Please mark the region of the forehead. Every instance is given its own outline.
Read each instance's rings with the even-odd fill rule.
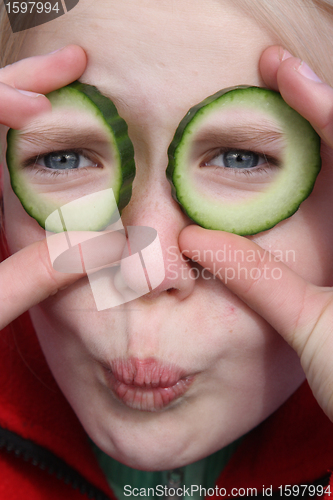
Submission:
[[[264,48],[275,42],[272,36],[253,19],[249,17],[230,0],[111,0],[80,0],[77,7],[61,18],[31,31],[29,45],[33,53],[45,52],[70,43],[80,44],[88,53],[88,66],[81,80],[97,86],[101,91],[113,100],[125,119],[139,121],[148,126],[152,122],[156,125],[162,120],[164,125],[181,119],[190,107],[222,88],[242,84],[262,85],[258,71],[258,60]]]

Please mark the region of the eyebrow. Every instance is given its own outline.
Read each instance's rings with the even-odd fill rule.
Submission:
[[[20,132],[20,140],[47,151],[48,149],[53,151],[57,148],[63,149],[74,147],[80,149],[86,148],[95,144],[105,145],[111,141],[108,138],[94,127],[86,127],[81,130],[73,130],[73,128],[62,126],[53,125],[49,126],[45,126],[35,127],[31,130]]]
[[[284,134],[280,130],[263,127],[258,127],[250,125],[241,127],[233,126],[226,130],[216,130],[216,128],[204,131],[198,135],[195,141],[200,147],[200,143],[213,143],[219,145],[226,145],[241,149],[246,146],[260,150],[263,146],[267,146],[271,144],[278,145],[283,145]]]

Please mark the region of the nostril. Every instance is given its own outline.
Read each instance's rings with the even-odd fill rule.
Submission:
[[[173,294],[179,291],[178,290],[177,288],[170,288],[166,290],[168,294],[172,295]]]

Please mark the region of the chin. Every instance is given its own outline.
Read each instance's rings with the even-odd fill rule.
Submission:
[[[118,450],[119,452],[115,454],[113,453],[108,453],[108,450],[103,450],[113,458],[118,461],[131,468],[139,470],[155,472],[156,471],[163,471],[185,466],[204,457],[193,457],[183,456],[175,451],[174,453],[169,446],[167,451],[162,443],[158,443],[151,446],[146,443],[138,448],[127,450]]]
[[[138,460],[130,458],[122,459],[122,457],[112,457],[125,465],[134,469],[139,470],[151,472],[164,471],[182,467],[196,461],[195,459],[189,462],[185,462],[177,460],[173,457],[157,457],[157,460],[151,457],[147,457],[139,456]],[[147,454],[149,453],[147,450]],[[145,451],[142,452],[145,453]]]
[[[196,461],[214,452],[215,448],[210,449],[208,441],[200,442],[196,432],[192,434],[190,425],[186,425],[186,418],[183,423],[169,422],[160,414],[143,415],[140,411],[141,417],[149,416],[148,421],[140,417],[137,422],[132,422],[126,418],[110,418],[112,422],[109,427],[90,429],[90,437],[99,448],[116,460],[132,468],[147,471],[162,471],[184,466]],[[220,448],[215,440],[214,445]]]

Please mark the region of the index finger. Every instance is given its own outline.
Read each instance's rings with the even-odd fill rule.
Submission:
[[[84,274],[73,273],[69,274],[57,272],[53,268],[50,259],[46,239],[41,241],[36,242],[14,254],[0,264],[0,279],[1,283],[0,292],[0,330],[24,312],[33,306],[52,295],[56,294],[61,288],[68,286],[84,276]]]
[[[69,45],[53,53],[26,58],[0,69],[0,82],[17,89],[25,90],[43,94],[45,94],[62,87],[78,79],[84,71],[87,63],[87,57],[85,51],[80,47],[76,45]]]
[[[123,233],[118,231],[100,232],[60,233],[49,236],[45,239],[34,243],[14,254],[0,264],[0,330],[22,313],[86,275],[88,271],[93,272],[101,268],[112,265],[120,260],[126,243],[126,239]],[[73,239],[72,244],[68,244],[69,238]]]
[[[281,47],[277,46],[272,46],[265,50],[262,55],[260,61],[260,70],[264,81],[271,88],[280,92],[284,100],[294,109],[310,122],[317,132],[332,149],[333,147],[333,89],[327,84],[320,79],[306,63],[298,58],[294,57]]]
[[[33,117],[43,112],[51,111],[51,105],[48,99],[43,95],[62,87],[79,78],[84,71],[86,64],[86,53],[78,46],[70,45],[55,53],[41,56],[36,56],[21,60],[13,64],[0,69],[0,123],[10,128],[21,129]]]

